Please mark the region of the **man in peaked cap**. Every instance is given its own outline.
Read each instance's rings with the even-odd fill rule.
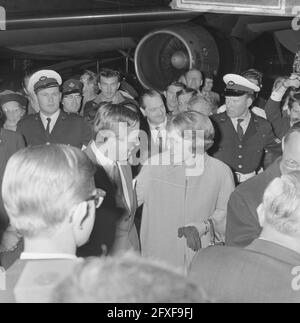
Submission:
[[[80,110],[82,101],[82,94],[83,84],[78,80],[74,79],[70,79],[63,83],[62,92],[63,96],[62,103],[64,111],[68,113],[73,113],[78,114]]]
[[[60,110],[60,104],[62,95],[60,89],[62,82],[60,75],[54,71],[48,70],[42,70],[32,75],[29,81],[28,86],[29,90],[34,92],[36,95],[40,110],[40,112],[29,116],[20,121],[16,130],[23,135],[27,145],[38,145],[50,143],[59,144],[64,144],[82,148],[88,144],[92,137],[92,132],[88,123],[81,117],[71,113],[67,113]]]
[[[236,183],[239,184],[255,176],[262,166],[262,162],[266,151],[273,153],[275,150],[274,158],[281,154],[280,142],[273,133],[271,125],[268,121],[256,115],[249,110],[255,98],[255,92],[260,91],[259,87],[242,76],[234,74],[228,74],[223,78],[226,85],[225,93],[226,103],[226,112],[220,114],[212,117],[216,128],[216,137],[215,144],[211,151],[214,156],[224,162],[231,167],[236,177]]]

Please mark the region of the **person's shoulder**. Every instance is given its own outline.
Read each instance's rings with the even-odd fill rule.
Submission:
[[[207,155],[207,160],[217,171],[219,170],[223,172],[231,172],[231,170],[229,166],[222,161],[218,159],[211,156]]]
[[[39,118],[39,113],[34,113],[36,114],[31,114],[26,116],[19,121],[18,126],[18,127],[23,126],[29,125],[35,123]]]
[[[19,133],[11,130],[6,129],[2,128],[4,129],[1,129],[1,133],[4,139],[5,138],[7,140],[17,140],[22,137]]]
[[[271,124],[268,120],[261,116],[253,112],[252,113],[253,119],[255,123],[262,127],[267,128],[271,128]]]
[[[212,115],[211,117],[212,121],[219,123],[225,123],[228,119],[227,113],[226,112],[222,112],[222,113]]]
[[[87,123],[85,119],[81,116],[77,114],[68,112],[62,111],[62,119],[64,119],[68,121],[69,122],[81,124],[83,124]]]
[[[232,259],[236,259],[239,256],[248,252],[244,249],[235,247],[219,246],[212,246],[202,250],[196,254],[192,263],[191,268],[191,272],[197,273],[199,269],[206,270],[203,268],[210,268],[210,265],[217,266],[223,266],[227,263],[231,264]]]

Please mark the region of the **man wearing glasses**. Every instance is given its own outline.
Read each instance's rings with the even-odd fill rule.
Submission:
[[[86,155],[79,149],[63,145],[49,145],[29,147],[15,154],[9,161],[3,179],[3,201],[11,223],[24,238],[24,251],[14,265],[6,272],[7,290],[0,292],[0,303],[7,302],[48,302],[51,291],[60,280],[66,277],[78,261],[76,257],[76,248],[85,244],[88,240],[92,231],[95,219],[95,210],[102,204],[104,193],[100,190],[96,189],[94,179],[95,168]]]
[[[62,88],[62,92],[63,96],[62,101],[63,110],[67,113],[72,113],[79,114],[80,110],[81,110],[82,96],[82,92],[83,84],[79,81],[75,79],[68,79],[70,80],[65,81]]]

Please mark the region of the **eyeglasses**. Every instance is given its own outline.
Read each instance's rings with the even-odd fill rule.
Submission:
[[[97,209],[101,206],[102,200],[106,195],[106,192],[100,189],[96,189],[96,193],[87,199],[86,202],[93,201],[94,201],[95,205],[96,210]]]

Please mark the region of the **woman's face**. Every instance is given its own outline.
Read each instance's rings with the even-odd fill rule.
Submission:
[[[8,102],[4,104],[3,103],[2,109],[6,117],[8,123],[15,125],[16,125],[25,114],[25,110],[22,108],[21,107],[18,102]]]
[[[291,113],[290,115],[291,121],[292,123],[296,123],[296,122],[300,121],[300,103],[298,102],[294,102],[291,109]]]

